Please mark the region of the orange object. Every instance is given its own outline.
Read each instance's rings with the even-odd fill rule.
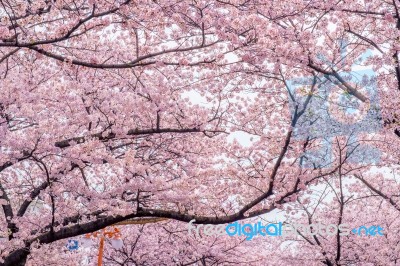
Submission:
[[[99,249],[98,260],[98,266],[102,266],[103,251],[104,249],[104,237],[101,237]]]
[[[95,238],[100,237],[99,251],[98,256],[98,266],[102,266],[102,261],[104,249],[104,246],[105,238],[120,238],[121,236],[120,230],[118,228],[114,227],[110,231],[106,231],[106,228],[101,230],[101,232],[95,232],[90,234],[86,234],[85,237],[88,238],[94,237]]]

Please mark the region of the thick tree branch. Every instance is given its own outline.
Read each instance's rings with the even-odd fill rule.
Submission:
[[[127,132],[126,135],[130,136],[149,135],[153,134],[174,133],[193,133],[202,132],[204,133],[209,131],[201,130],[198,128],[187,128],[183,129],[173,128],[163,128],[159,129],[142,129],[144,130],[136,129],[132,129]],[[65,148],[71,146],[72,142],[79,143],[77,144],[83,143],[89,139],[97,139],[101,141],[106,141],[114,139],[118,136],[112,132],[104,136],[103,137],[103,133],[98,133],[83,137],[70,138],[66,140],[60,141],[55,143],[55,146],[59,148]],[[209,132],[220,133],[223,131],[210,131]]]
[[[367,102],[368,98],[361,93],[355,88],[350,84],[343,79],[336,71],[332,69],[331,71],[325,70],[321,67],[317,66],[311,62],[311,63],[308,64],[308,66],[318,72],[323,74],[327,76],[332,76],[336,78],[339,82],[337,82],[337,85],[350,94],[354,96],[363,102]]]

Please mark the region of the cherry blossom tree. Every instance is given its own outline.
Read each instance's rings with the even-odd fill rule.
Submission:
[[[388,231],[396,227],[398,185],[399,131],[400,68],[398,62],[400,18],[398,14],[400,3],[375,0],[352,1],[179,1],[31,0],[0,0],[0,75],[2,96],[0,101],[0,201],[3,211],[0,224],[4,239],[0,244],[0,254],[3,265],[76,265],[96,260],[96,248],[72,253],[65,248],[68,239],[75,239],[120,222],[149,218],[166,218],[165,222],[124,227],[124,248],[116,251],[107,242],[104,262],[108,265],[203,265],[216,264],[287,265],[294,262],[305,265],[397,264],[397,252],[389,249],[399,241],[394,230],[379,239],[334,237],[327,239],[256,239],[248,242],[240,238],[193,237],[187,234],[186,226],[192,219],[197,224],[224,224],[241,220],[258,219],[281,211],[288,212],[287,219],[310,223],[314,220],[360,226],[364,220],[384,226]],[[332,138],[330,156],[323,155],[323,164],[311,162],[310,154],[325,147],[317,136],[300,138],[304,124],[317,125],[311,129],[325,135],[331,125],[320,117],[312,121],[311,107],[323,98],[319,92],[326,82],[334,84],[339,94],[345,94],[366,110],[375,103],[380,115],[374,119],[382,126],[376,131],[338,133]],[[367,82],[349,82],[348,75],[356,68],[373,68],[376,76],[368,82],[374,82],[379,101],[374,103],[363,87]],[[360,157],[358,146],[368,145],[380,150],[374,161],[353,160]],[[330,113],[339,121],[354,123],[354,116],[333,108]],[[309,81],[298,93],[292,90],[293,80],[306,77]],[[365,255],[367,244],[384,247],[373,257]],[[349,135],[357,135],[356,142]]]

